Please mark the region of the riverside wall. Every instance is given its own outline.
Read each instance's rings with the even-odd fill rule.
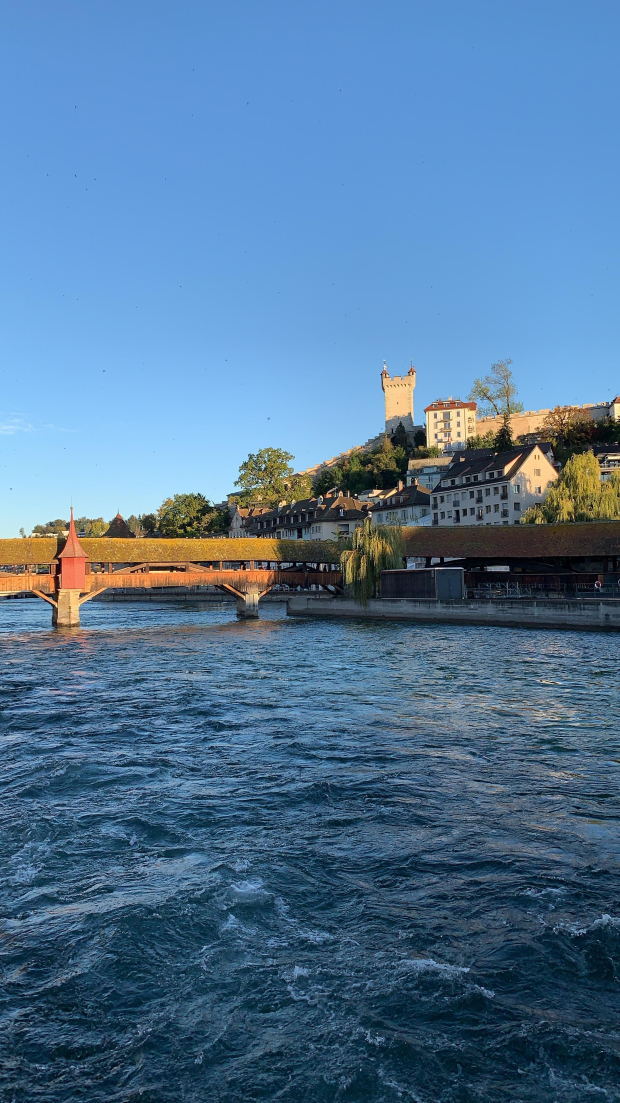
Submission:
[[[289,597],[287,604],[287,614],[295,616],[350,617],[369,619],[401,619],[430,623],[472,624],[517,627],[562,628],[588,630],[620,630],[620,600],[604,600],[588,599],[573,601],[550,599],[451,600],[447,601],[396,599],[371,599],[366,609],[348,598],[317,599],[302,594]]]

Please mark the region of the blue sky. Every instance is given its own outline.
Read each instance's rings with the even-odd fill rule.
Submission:
[[[197,2],[26,2],[0,12],[0,248],[0,536],[68,512],[105,517],[154,510],[169,493],[199,490],[218,501],[228,492],[247,453],[271,444],[291,451],[300,469],[365,440],[382,428],[381,365],[398,374],[413,360],[417,368],[416,415],[439,394],[462,395],[498,358],[510,356],[525,408],[608,399],[620,390],[618,343],[618,53],[620,9],[615,2],[422,2]]]

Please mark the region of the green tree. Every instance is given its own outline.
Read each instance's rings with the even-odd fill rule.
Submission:
[[[604,444],[620,444],[620,421],[617,421],[612,418],[608,417],[598,422],[594,423],[593,437],[593,441]]]
[[[38,524],[33,527],[32,531],[32,535],[37,536],[62,535],[69,527],[69,522],[61,519],[57,519],[43,524]]]
[[[592,452],[574,454],[567,462],[557,481],[550,489],[544,502],[529,509],[523,515],[522,524],[539,524],[565,522],[588,522],[620,519],[620,473],[614,472],[608,482],[601,482],[599,464]]]
[[[417,446],[414,450],[411,458],[428,458],[437,457],[442,455],[441,449],[435,445],[429,447]]]
[[[370,518],[366,518],[361,526],[355,530],[352,539],[352,549],[341,552],[341,566],[346,586],[359,604],[366,606],[370,598],[379,594],[381,571],[402,567],[405,551],[401,526],[374,526]]]
[[[275,508],[280,500],[290,499],[299,500],[310,495],[312,491],[312,484],[309,476],[295,475],[289,461],[293,459],[293,455],[281,449],[268,447],[248,456],[239,469],[239,476],[234,485],[240,487],[240,493],[234,496],[240,505],[245,506],[256,504],[268,505]]]
[[[400,447],[406,451],[409,451],[409,441],[408,436],[402,421],[400,421],[396,429],[389,440],[394,448]]]
[[[486,376],[475,379],[474,384],[467,399],[479,402],[479,416],[494,416],[503,417],[501,445],[510,440],[508,448],[512,447],[512,441],[511,420],[513,415],[523,410],[523,405],[517,399],[517,390],[510,367],[512,360],[509,358],[495,362],[492,366],[491,372]]]
[[[398,480],[403,477],[407,469],[408,457],[404,449],[398,447],[394,448],[386,434],[380,447],[371,454],[369,466],[373,476],[373,485],[378,488],[387,489],[393,487]]]
[[[343,477],[343,466],[335,465],[324,469],[319,473],[314,482],[313,493],[316,496],[323,496],[330,490],[334,488],[341,488]]]
[[[150,513],[137,516],[138,525],[145,537],[154,537],[158,531],[158,515],[154,513]],[[136,535],[138,535],[138,531],[132,529],[132,531],[136,531]]]
[[[494,448],[497,434],[490,430],[486,434],[473,436],[467,439],[466,445],[466,449],[474,450],[475,449],[487,449]]]
[[[504,419],[503,424],[495,435],[493,445],[494,449],[498,452],[506,452],[514,448],[514,441],[512,437],[511,426],[509,419]]]
[[[177,494],[163,502],[157,513],[158,529],[163,537],[198,537],[224,530],[228,523],[228,511],[217,510],[205,496],[199,493]],[[225,511],[226,516],[225,525],[223,515]]]
[[[425,448],[427,444],[427,438],[425,430],[418,430],[414,435],[414,444],[417,449],[421,448]]]
[[[105,531],[109,528],[109,523],[104,520],[103,517],[95,518],[84,517],[80,517],[75,520],[76,529],[79,533],[83,533],[87,537],[94,538],[102,536]]]

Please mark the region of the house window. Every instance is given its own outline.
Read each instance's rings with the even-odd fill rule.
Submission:
[[[509,516],[509,512],[507,508],[503,507],[505,508],[502,508],[501,515],[503,517],[507,517]]]
[[[491,490],[490,492],[490,488],[486,487],[488,488],[485,488],[485,496],[490,496]]]
[[[469,494],[470,499],[473,499],[475,496],[475,491],[470,489]]]
[[[443,495],[440,495],[440,504],[443,504],[445,500]]]
[[[520,485],[515,483],[514,485],[513,483],[513,491],[515,495],[520,495],[521,491],[521,489]]]
[[[500,510],[499,503],[495,504],[494,505],[494,512],[499,513],[499,508]]]
[[[470,515],[473,516],[475,515],[475,509],[476,508],[472,507],[470,509]]]
[[[486,505],[485,510],[487,514],[491,513],[491,505],[489,504],[490,505]]]
[[[434,497],[432,501],[432,505],[434,509],[436,509],[438,504],[437,497]]]
[[[452,511],[448,511],[447,515],[448,519],[451,519],[452,517]]]
[[[513,505],[515,511],[519,512],[521,509],[521,503],[519,502],[514,502]]]
[[[441,512],[440,515],[440,517],[442,520],[445,519],[445,512]]]
[[[536,476],[540,477],[541,473],[541,469],[534,469],[534,476]]]
[[[483,517],[483,509],[478,507],[476,515],[478,520],[481,520]]]
[[[464,480],[466,484],[470,482],[470,476],[466,476]]]
[[[534,491],[535,495],[541,495],[542,493],[542,488],[539,486],[538,486],[534,488]]]
[[[499,495],[499,488],[498,486],[494,486],[493,490],[493,494],[495,495]]]
[[[438,515],[437,513],[433,513],[433,525],[437,525],[438,523]]]
[[[457,432],[457,437],[460,438],[461,436],[461,432]]]

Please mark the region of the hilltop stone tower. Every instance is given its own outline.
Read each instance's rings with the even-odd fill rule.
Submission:
[[[413,364],[405,377],[398,376],[390,377],[384,360],[381,381],[385,399],[385,430],[388,436],[392,435],[401,421],[407,433],[414,433],[414,413],[413,394],[415,386],[416,374]]]

